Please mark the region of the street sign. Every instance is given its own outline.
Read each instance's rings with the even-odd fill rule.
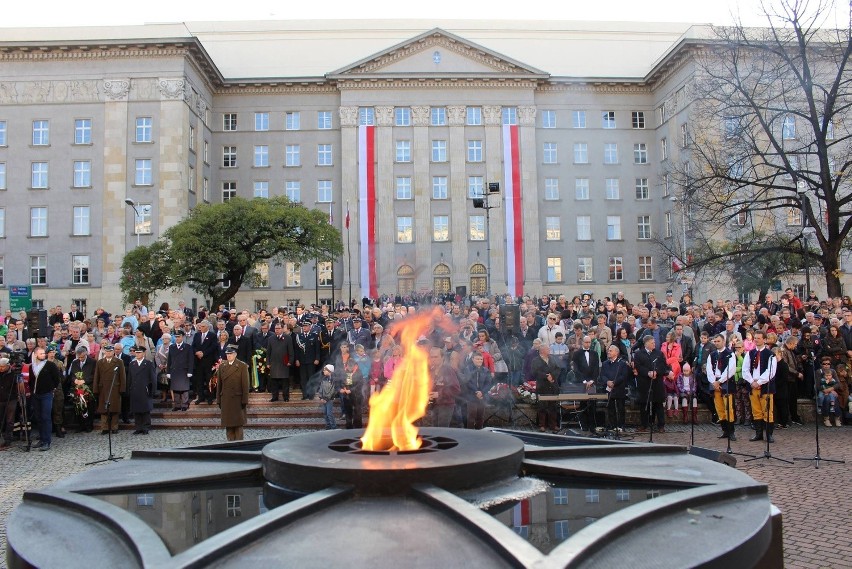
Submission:
[[[22,310],[27,311],[32,308],[32,302],[31,285],[21,285],[19,286],[10,286],[9,291],[9,307],[13,314]]]

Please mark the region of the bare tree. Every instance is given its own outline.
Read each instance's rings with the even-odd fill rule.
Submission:
[[[693,126],[688,159],[674,168],[671,174],[683,186],[691,220],[698,232],[695,240],[703,243],[692,255],[696,268],[729,257],[734,261],[746,253],[800,253],[802,245],[797,238],[807,226],[816,238],[811,240],[825,276],[829,296],[840,296],[840,255],[852,227],[852,193],[849,185],[852,134],[850,110],[852,91],[849,63],[852,52],[852,29],[849,18],[839,26],[827,18],[835,12],[828,1],[778,0],[761,4],[769,26],[754,29],[740,25],[713,29],[715,37],[699,49],[692,88]],[[733,240],[739,247],[712,246]]]

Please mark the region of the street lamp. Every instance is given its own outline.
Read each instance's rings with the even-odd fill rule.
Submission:
[[[489,196],[492,194],[499,194],[501,185],[497,182],[492,182],[488,184],[487,192],[480,198],[473,198],[473,207],[477,209],[484,209],[486,214],[486,291],[486,295],[490,297],[491,275],[491,257],[490,234],[490,210],[499,206],[499,196],[496,204],[489,204]]]
[[[124,203],[132,208],[135,214],[134,221],[134,231],[136,234],[137,247],[141,246],[140,245],[140,233],[137,228],[135,223],[137,219],[141,217],[140,211],[137,209],[135,201],[129,198],[124,199]],[[143,213],[145,211],[147,206],[142,208]]]

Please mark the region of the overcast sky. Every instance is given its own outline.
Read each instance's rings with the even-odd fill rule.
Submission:
[[[253,20],[260,19],[376,19],[399,18],[434,19],[492,19],[646,21],[726,24],[731,22],[731,12],[738,13],[748,25],[759,25],[766,22],[759,14],[759,0],[608,0],[604,1],[572,0],[467,0],[429,0],[414,2],[395,0],[369,0],[358,2],[339,0],[312,2],[288,0],[244,0],[237,2],[222,0],[144,0],[140,2],[125,2],[113,0],[43,0],[33,3],[16,0],[5,0],[0,17],[0,27],[123,25],[159,22]]]

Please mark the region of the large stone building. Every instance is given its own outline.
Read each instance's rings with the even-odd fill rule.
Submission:
[[[118,307],[122,255],[139,244],[149,244],[198,204],[242,197],[284,195],[309,207],[328,210],[343,233],[345,254],[332,264],[259,266],[259,277],[236,296],[239,306],[331,299],[374,292],[485,290],[575,294],[588,289],[601,297],[623,289],[630,298],[679,286],[656,239],[678,238],[684,219],[663,166],[662,143],[674,154],[688,121],[683,88],[690,75],[687,56],[702,30],[688,25],[548,22],[372,21],[264,22],[174,24],[108,28],[6,29],[0,48],[0,285],[32,284],[36,303]],[[204,300],[187,291],[188,302],[203,304]]]

